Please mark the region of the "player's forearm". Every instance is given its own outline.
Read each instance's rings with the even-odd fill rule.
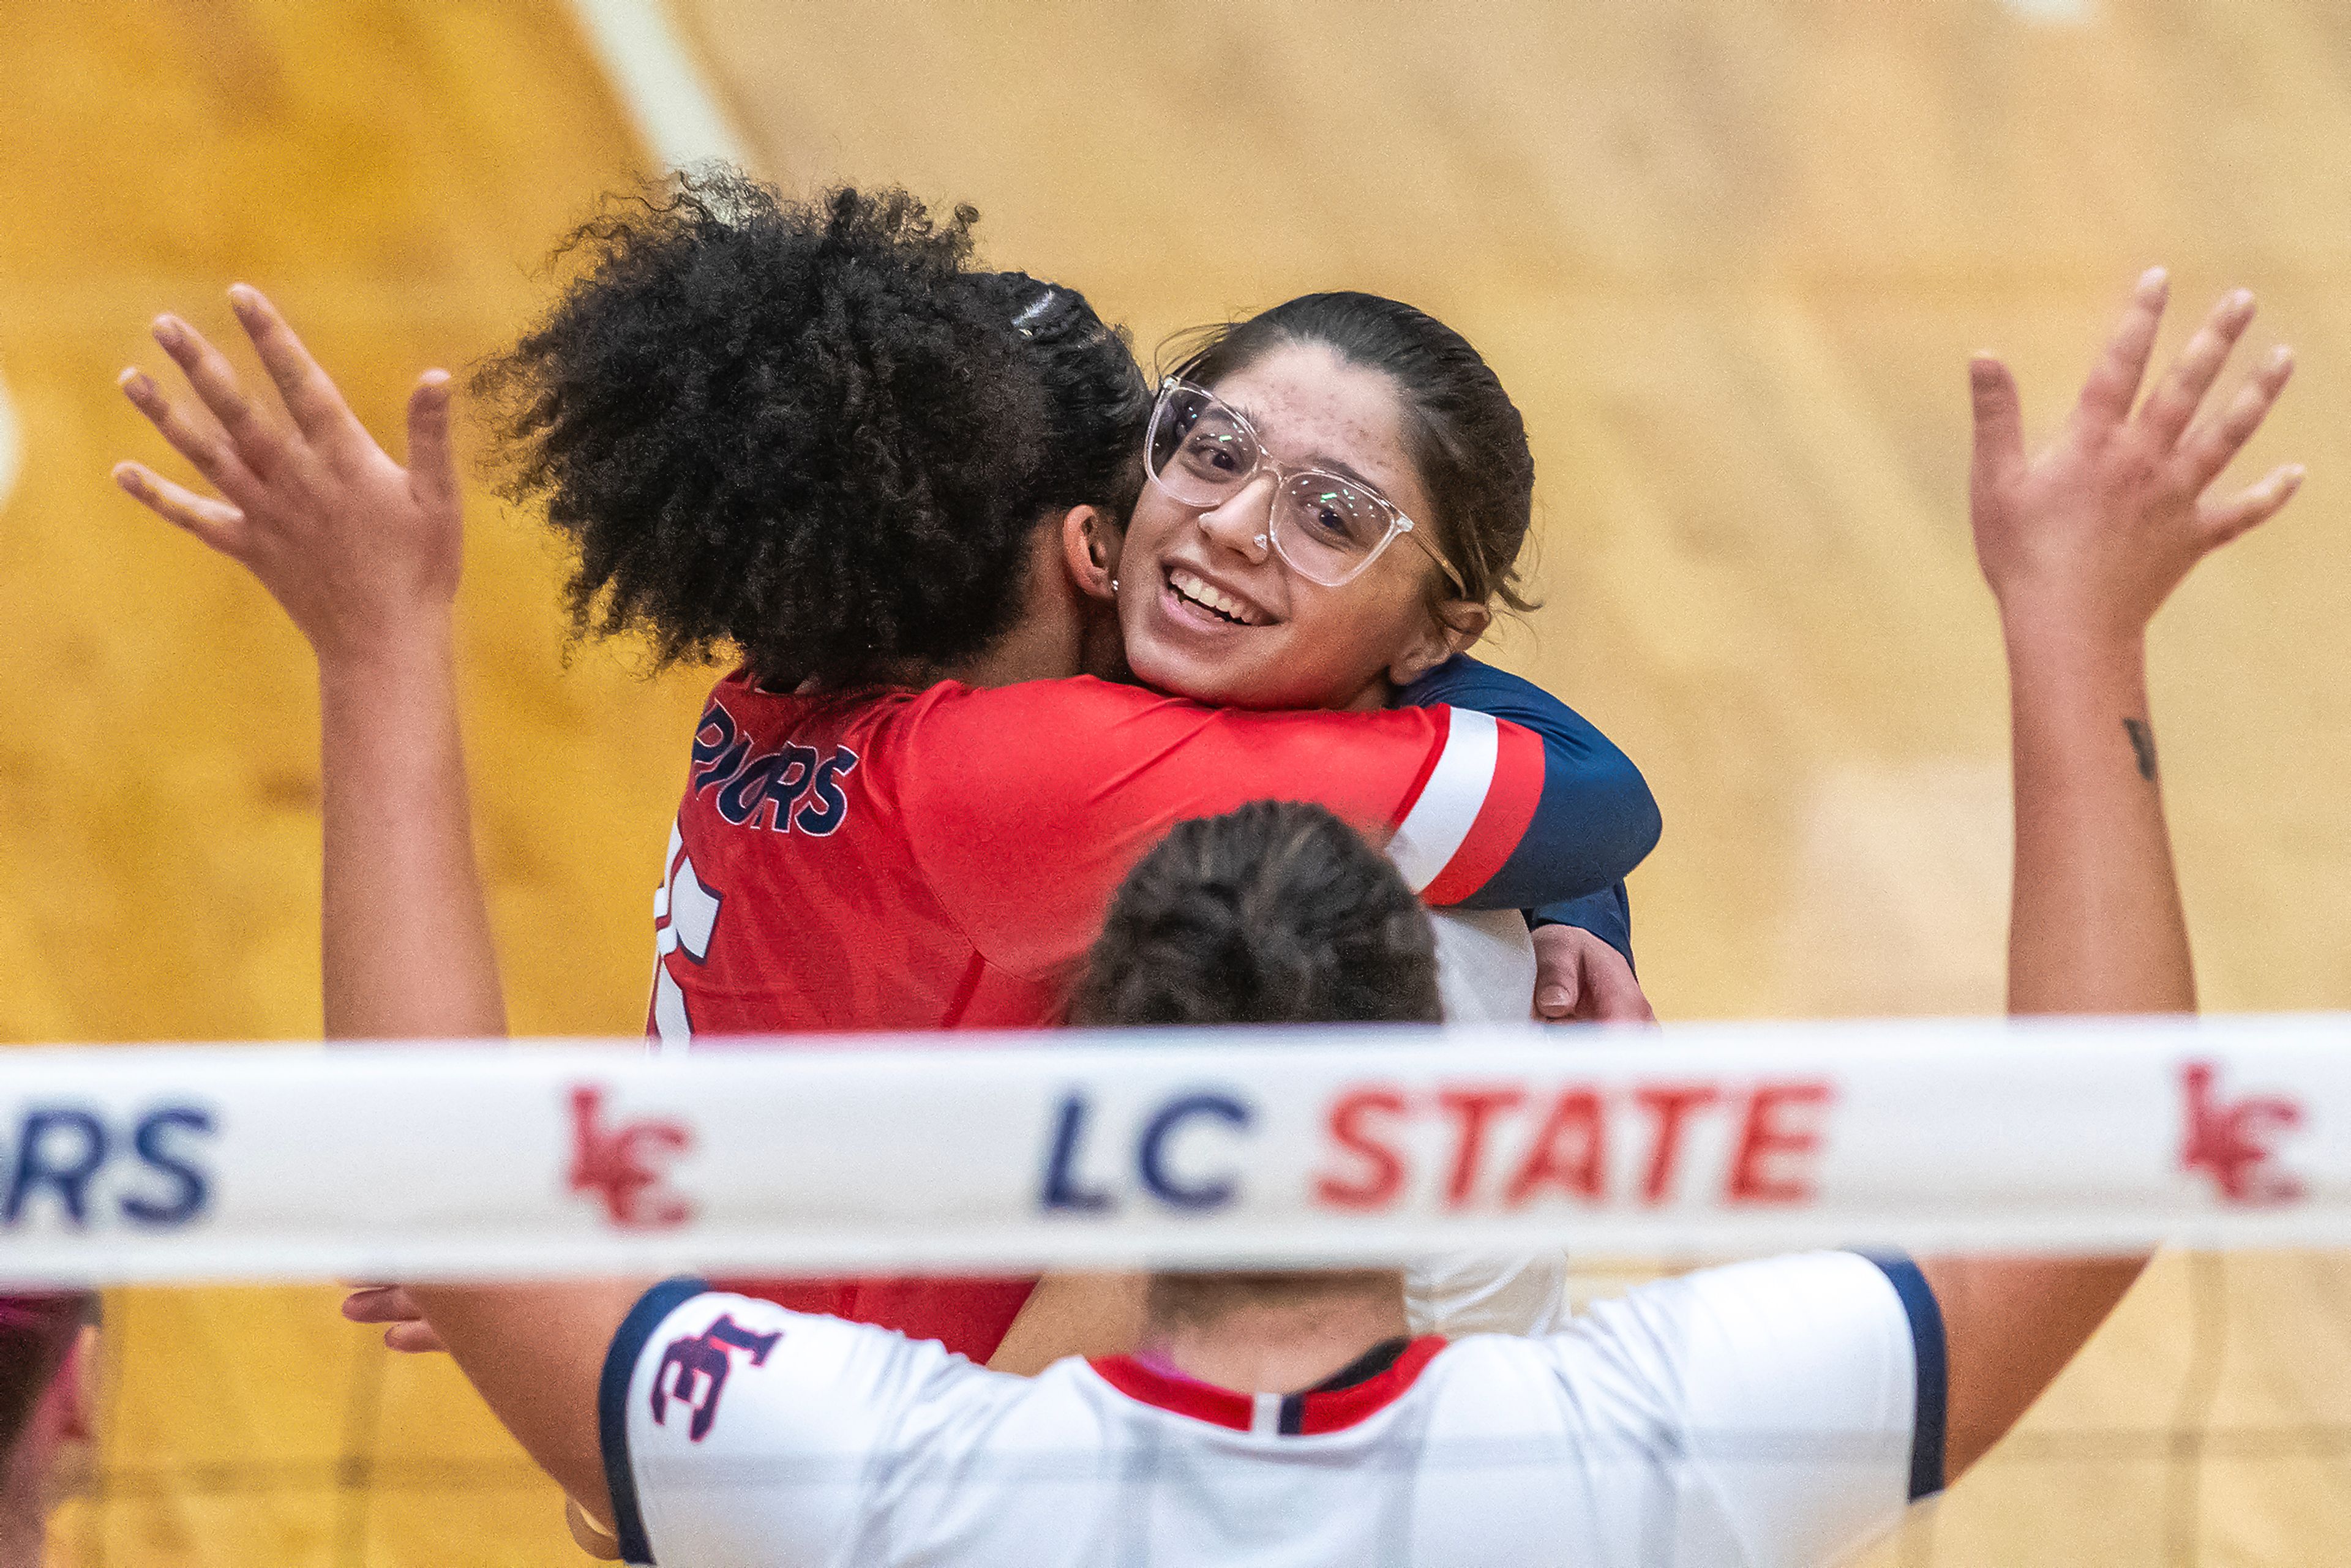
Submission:
[[[325,821],[323,955],[327,1034],[338,1038],[503,1036],[502,997],[472,842],[449,630],[445,619],[429,618],[358,654],[322,660],[320,673]],[[641,1286],[410,1286],[410,1294],[469,1380],[534,1459],[589,1510],[608,1518],[595,1402],[604,1350]]]
[[[2015,852],[2009,1008],[2013,1014],[2179,1012],[2196,1007],[2192,965],[2162,808],[2147,694],[2143,643],[2084,636],[2025,619],[2008,626],[2014,754]]]
[[[329,1038],[450,1038],[504,1034],[502,997],[471,836],[468,797],[458,725],[451,635],[445,618],[427,618],[364,653],[322,661],[320,677],[325,839],[322,947],[325,1026]]]
[[[591,1282],[508,1286],[410,1286],[410,1292],[483,1400],[535,1462],[601,1526],[613,1523],[599,1421],[599,1392],[607,1347],[646,1287],[643,1282]]]

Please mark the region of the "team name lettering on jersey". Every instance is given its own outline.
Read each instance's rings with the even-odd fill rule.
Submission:
[[[783,1335],[781,1330],[758,1334],[737,1323],[730,1314],[722,1314],[701,1334],[676,1339],[667,1346],[655,1371],[650,1399],[652,1416],[656,1424],[665,1425],[670,1404],[674,1401],[692,1412],[687,1430],[690,1440],[698,1443],[706,1437],[715,1421],[720,1396],[733,1364],[733,1352],[747,1353],[751,1365],[762,1365]]]
[[[705,708],[692,746],[691,789],[708,796],[720,817],[731,825],[823,837],[836,832],[847,818],[848,800],[841,781],[858,766],[859,756],[846,746],[835,745],[828,757],[813,747],[787,741],[773,751],[758,751],[722,704],[714,699]]]

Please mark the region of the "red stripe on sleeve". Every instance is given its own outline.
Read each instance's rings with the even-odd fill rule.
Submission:
[[[1493,780],[1466,838],[1444,868],[1422,892],[1423,902],[1433,907],[1455,904],[1475,893],[1499,873],[1525,835],[1541,801],[1545,767],[1542,741],[1533,731],[1508,720],[1497,720],[1497,757]]]

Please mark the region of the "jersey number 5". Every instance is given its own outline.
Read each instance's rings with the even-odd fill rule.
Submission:
[[[682,951],[696,966],[705,962],[724,894],[703,886],[689,858],[683,853],[682,834],[674,824],[666,858],[667,877],[654,896],[657,959],[652,1013],[661,1051],[683,1051],[690,1044],[693,1030],[684,991],[670,970],[669,955]]]

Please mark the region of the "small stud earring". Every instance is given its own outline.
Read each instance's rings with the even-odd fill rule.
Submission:
[[[1117,579],[1113,578],[1109,580],[1110,589],[1114,596],[1119,591],[1119,582]]]

